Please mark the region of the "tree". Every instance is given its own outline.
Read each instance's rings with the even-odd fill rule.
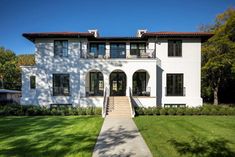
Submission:
[[[224,12],[225,13],[220,14],[216,17],[215,24],[209,27],[202,27],[203,29],[207,28],[207,31],[212,31],[215,35],[207,41],[207,42],[203,44],[202,51],[202,78],[204,91],[212,90],[213,94],[213,100],[215,105],[219,104],[219,99],[218,95],[220,88],[228,79],[235,78],[234,74],[235,70],[235,8],[230,8]]]
[[[17,58],[17,65],[20,66],[31,66],[35,64],[35,58],[33,54],[29,54],[27,55],[18,55]]]
[[[20,90],[21,86],[21,70],[20,66],[30,66],[35,64],[35,60],[34,55],[22,55],[16,56],[14,52],[10,50],[8,50],[2,47],[0,47],[0,88],[13,89],[15,89]]]

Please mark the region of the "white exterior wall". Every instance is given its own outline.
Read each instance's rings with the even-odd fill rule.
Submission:
[[[162,105],[167,104],[185,104],[188,106],[192,107],[202,105],[201,90],[201,43],[200,39],[183,39],[182,42],[182,57],[168,57],[168,44],[167,40],[159,40],[156,45],[156,53],[157,57],[161,60],[161,65],[160,69],[162,70]],[[166,74],[169,73],[183,73],[184,77],[185,96],[165,96],[166,91]]]
[[[50,104],[70,104],[84,106],[102,106],[103,102],[103,97],[86,97],[86,89],[88,81],[86,81],[86,75],[92,70],[97,70],[103,73],[104,81],[104,88],[109,86],[109,75],[116,70],[122,70],[126,75],[127,82],[126,91],[126,95],[129,96],[129,87],[132,88],[132,79],[134,72],[141,70],[145,70],[149,76],[147,87],[151,87],[150,97],[135,97],[134,100],[140,106],[146,106],[144,107],[168,104],[185,104],[188,106],[197,106],[202,104],[202,100],[200,95],[201,79],[200,69],[201,63],[201,41],[197,39],[184,39],[182,45],[182,57],[168,57],[168,45],[167,40],[158,40],[157,43],[155,39],[149,40],[148,49],[156,49],[156,53],[157,59],[80,59],[80,49],[87,49],[87,39],[68,39],[68,57],[58,58],[54,57],[54,49],[53,44],[55,39],[41,39],[35,41],[36,49],[36,63],[35,67],[22,67],[22,93],[21,104],[31,104],[48,106]],[[165,96],[166,78],[167,73],[184,73],[184,86],[186,89],[186,96],[174,97]],[[53,96],[52,81],[52,76],[57,73],[65,73],[70,74],[70,96]],[[29,79],[31,75],[36,75],[36,90],[30,90]],[[109,51],[110,47],[109,42],[106,42],[106,55],[110,55]],[[126,41],[127,57],[129,56],[130,43]]]

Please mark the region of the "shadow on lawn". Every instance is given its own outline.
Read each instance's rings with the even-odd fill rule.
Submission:
[[[19,157],[28,156],[35,156],[39,157],[41,156],[45,157],[50,156],[54,156],[58,157],[63,156],[77,154],[77,153],[90,154],[94,147],[96,140],[97,136],[93,133],[89,133],[84,131],[72,130],[66,133],[64,129],[72,127],[75,125],[79,125],[79,121],[83,122],[85,121],[89,123],[90,117],[81,117],[77,118],[69,119],[65,117],[34,117],[16,118],[6,117],[7,124],[6,122],[0,121],[0,125],[2,129],[0,131],[0,140],[3,141],[7,146],[0,148],[0,155],[7,156],[15,156]],[[81,124],[84,125],[84,123]]]
[[[176,139],[172,139],[168,141],[171,145],[173,145],[176,150],[181,156],[184,155],[189,155],[199,157],[233,157],[235,156],[235,152],[234,152],[230,149],[228,145],[230,142],[227,140],[221,138],[212,140],[206,140],[201,138],[197,138],[193,136],[192,135],[190,142],[180,141],[174,140]]]

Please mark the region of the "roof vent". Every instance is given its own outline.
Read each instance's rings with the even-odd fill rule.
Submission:
[[[99,34],[97,29],[91,29],[93,30],[88,30],[88,32],[94,34],[95,37],[99,37]]]
[[[147,29],[141,29],[137,30],[137,32],[136,36],[138,37],[141,37],[142,35],[143,34],[147,32]]]

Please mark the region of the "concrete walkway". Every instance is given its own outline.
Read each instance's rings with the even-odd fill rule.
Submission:
[[[104,121],[103,125],[93,152],[93,157],[152,157],[152,155],[150,151],[138,130],[135,124],[131,118],[125,117],[106,117]]]

